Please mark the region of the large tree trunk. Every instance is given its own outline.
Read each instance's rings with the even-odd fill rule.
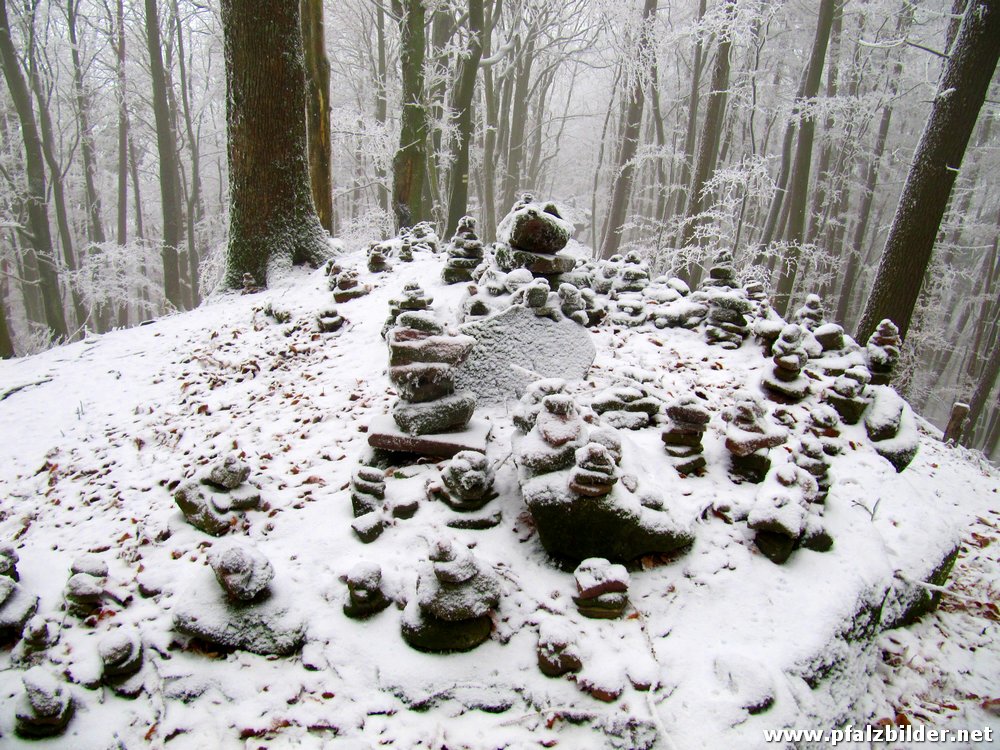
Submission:
[[[600,256],[607,259],[617,253],[621,242],[621,234],[631,196],[635,169],[634,159],[638,146],[644,106],[645,70],[642,75],[636,74],[627,98],[625,124],[620,143],[613,189],[608,216],[605,224]],[[657,0],[645,0],[635,58],[642,60],[650,55],[652,28],[657,9]]]
[[[696,217],[703,212],[703,189],[711,176],[712,168],[716,162],[723,129],[723,123],[729,86],[732,20],[735,14],[735,0],[726,0],[725,15],[726,21],[720,32],[703,127],[698,144],[697,160],[689,189],[687,206],[678,246],[684,248],[692,245],[696,236]],[[688,276],[693,286],[700,278],[700,266],[695,263],[689,263]]]
[[[223,0],[221,5],[224,35],[227,82],[227,124],[231,206],[225,285],[234,288],[242,286],[244,274],[250,274],[258,285],[266,285],[275,272],[294,263],[320,264],[329,254],[329,245],[313,206],[307,158],[305,112],[306,87],[298,1],[276,3],[269,0]]]
[[[800,120],[795,157],[788,189],[789,211],[784,237],[788,245],[776,290],[774,305],[776,312],[783,317],[788,309],[797,271],[801,244],[804,239],[812,152],[815,130],[815,119],[808,107]],[[833,21],[835,0],[821,0],[820,4],[815,37],[805,79],[804,96],[806,100],[813,99],[818,93]]]
[[[191,103],[190,82],[185,54],[184,34],[177,0],[172,0],[177,42],[177,55],[182,111],[191,162],[190,188],[187,192],[186,211],[186,224],[188,251],[188,272],[190,285],[192,306],[200,305],[200,273],[199,264],[201,254],[197,243],[196,228],[204,215],[204,209],[200,171],[200,144],[199,135],[194,126]]]
[[[402,109],[399,147],[393,160],[393,205],[397,227],[411,226],[424,219],[423,196],[426,168],[427,116],[424,99],[425,8],[422,0],[400,0],[396,8],[400,21],[400,59],[402,78]]]
[[[377,50],[376,95],[375,119],[384,130],[387,124],[387,72],[386,49],[385,20],[385,11],[382,3],[376,3],[376,40]],[[380,161],[376,162],[376,173],[378,180],[377,194],[379,207],[388,214],[390,206],[387,172]]]
[[[163,269],[164,291],[168,302],[177,310],[184,309],[184,295],[181,287],[178,250],[181,242],[182,226],[179,169],[177,163],[177,144],[167,96],[167,83],[162,54],[157,0],[145,0],[145,21],[152,87],[152,94],[159,160],[159,178],[163,223],[161,254]]]
[[[60,292],[57,265],[50,230],[46,199],[47,195],[43,154],[30,96],[13,44],[7,10],[7,0],[0,0],[0,60],[11,98],[18,115],[25,152],[25,173],[27,181],[26,201],[32,245],[38,258],[38,270],[46,324],[50,333],[50,340],[57,341],[66,337],[68,332]]]
[[[468,25],[469,39],[466,54],[462,59],[460,73],[452,106],[457,113],[457,119],[453,154],[447,226],[444,236],[451,237],[457,229],[458,222],[467,211],[469,184],[469,152],[473,131],[473,106],[476,80],[483,47],[483,33],[484,19],[483,0],[468,0]]]
[[[302,0],[302,32],[305,55],[307,90],[307,137],[311,188],[316,211],[322,226],[330,235],[333,231],[333,223],[330,113],[330,64],[326,52],[323,7],[323,0]]]
[[[118,106],[118,151],[117,239],[117,245],[126,245],[128,232],[127,222],[128,208],[128,165],[129,161],[128,148],[128,117],[126,93],[125,61],[126,57],[124,15],[124,0],[117,0],[116,11],[116,26],[117,38],[115,47],[116,57],[116,71]]]
[[[889,318],[897,325],[902,336],[906,335],[949,196],[1000,56],[1000,0],[970,0],[950,57],[947,62],[924,130],[916,149],[886,242],[872,289],[856,334],[858,341],[866,341],[882,318]]]

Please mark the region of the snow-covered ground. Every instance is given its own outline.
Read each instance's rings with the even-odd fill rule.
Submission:
[[[755,550],[752,531],[723,510],[750,506],[759,487],[729,480],[721,414],[738,388],[755,389],[769,362],[752,341],[731,353],[707,344],[699,331],[598,328],[593,334],[599,352],[588,381],[570,386],[579,395],[631,379],[664,398],[699,390],[713,414],[704,443],[709,470],[701,477],[682,478],[666,463],[658,428],[630,432],[625,445],[678,522],[689,524],[697,539],[688,551],[670,560],[648,559],[631,575],[630,606],[622,620],[594,621],[579,617],[571,601],[574,577],[549,563],[520,498],[511,454],[509,406],[478,410],[494,424],[487,457],[496,465],[500,526],[484,531],[446,529],[450,510],[424,499],[424,482],[438,474],[435,464],[403,465],[386,472],[389,497],[423,501],[413,519],[399,520],[370,546],[353,536],[348,481],[367,449],[366,426],[393,404],[381,331],[390,300],[415,279],[434,297],[440,317],[454,321],[465,288],[440,282],[441,257],[418,253],[416,261],[379,276],[366,272],[360,253],[344,257],[375,290],[337,308],[349,323],[336,334],[317,334],[313,317],[332,302],[323,273],[298,272],[284,284],[261,294],[223,297],[194,311],[0,365],[0,539],[16,547],[21,587],[40,598],[39,611],[61,635],[45,656],[49,668],[67,679],[77,708],[66,734],[39,746],[80,748],[136,747],[657,748],[758,748],[767,729],[825,729],[886,719],[938,727],[1000,730],[999,568],[1000,477],[972,453],[942,445],[932,428],[921,422],[921,448],[910,467],[899,474],[872,449],[862,425],[842,428],[847,450],[833,461],[824,520],[836,543],[827,554],[798,549],[784,566],[775,565]],[[433,655],[414,652],[401,639],[399,606],[360,623],[343,616],[344,574],[361,559],[380,563],[387,592],[400,602],[413,596],[417,568],[442,533],[465,545],[502,577],[503,594],[490,641],[468,654]],[[240,537],[251,540],[277,571],[272,587],[289,596],[308,624],[304,651],[287,659],[204,651],[173,631],[174,610],[216,583],[207,564],[209,551]],[[266,505],[222,540],[209,537],[186,524],[170,493],[176,485],[231,452],[245,456]],[[854,644],[844,634],[874,592],[896,591],[928,576],[960,539],[963,547],[940,609],[910,627],[881,633],[874,647]],[[98,640],[122,623],[139,626],[146,649],[145,691],[129,701],[99,686]],[[107,606],[94,624],[63,612],[63,591],[74,558],[92,552],[109,565]],[[543,677],[535,664],[538,627],[554,617],[575,631],[585,668],[575,679]],[[21,649],[0,652],[0,747],[15,747],[13,699],[21,691]],[[277,323],[266,307],[292,315],[288,323]],[[619,694],[607,703],[592,694]],[[750,714],[766,698],[770,708]]]

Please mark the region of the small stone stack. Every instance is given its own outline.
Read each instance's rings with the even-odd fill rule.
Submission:
[[[600,294],[606,295],[610,294],[624,264],[624,257],[618,253],[609,258],[599,260],[594,273],[592,282],[594,291]]]
[[[341,329],[346,321],[338,312],[335,308],[331,306],[320,311],[317,315],[316,320],[317,328],[320,333],[333,333]]]
[[[0,563],[5,562],[9,564],[6,574],[0,575],[0,646],[12,643],[21,637],[27,623],[38,609],[38,597],[28,594],[17,581],[17,573],[13,563],[18,559],[11,547],[0,549]],[[4,552],[11,556],[5,557]]]
[[[817,341],[820,345],[824,353],[829,352],[838,352],[844,349],[847,344],[843,327],[835,323],[826,323],[810,329]]]
[[[237,524],[241,512],[259,507],[260,494],[256,487],[247,483],[251,468],[236,455],[229,455],[222,461],[214,465],[207,475],[198,480],[182,484],[174,493],[175,502],[191,525],[213,536],[221,536]]]
[[[808,360],[808,355],[803,345],[804,330],[797,323],[785,326],[772,348],[774,368],[770,374],[763,377],[762,384],[769,395],[783,401],[795,403],[802,400],[810,392],[808,379],[800,372]]]
[[[397,256],[400,261],[405,262],[413,262],[413,249],[411,241],[411,230],[403,226],[398,233],[398,243]]]
[[[765,356],[771,356],[773,352],[773,346],[787,324],[773,309],[768,301],[764,301],[758,308],[757,315],[752,328],[754,334],[764,351]]]
[[[346,616],[353,619],[366,619],[383,610],[389,606],[390,602],[382,590],[382,573],[378,564],[361,562],[354,565],[344,578],[348,588],[348,599],[343,606],[343,611]]]
[[[824,313],[821,300],[819,296],[815,294],[808,294],[802,307],[795,311],[792,320],[806,330],[812,332],[824,324]]]
[[[547,396],[562,394],[566,387],[566,381],[558,378],[548,378],[535,381],[529,385],[515,406],[512,415],[512,420],[516,428],[523,434],[528,433],[534,426],[537,418],[543,408],[542,402]]]
[[[74,710],[74,702],[63,682],[45,668],[39,666],[31,668],[22,674],[23,693],[19,696],[15,708],[15,732],[18,736],[28,739],[52,737],[62,733],[72,717]]]
[[[857,424],[871,400],[865,394],[866,388],[872,377],[867,368],[862,366],[857,366],[848,369],[843,375],[837,378],[826,394],[826,400],[836,411],[845,424],[852,425]]]
[[[632,385],[615,387],[601,393],[591,401],[591,408],[613,427],[620,429],[636,430],[650,426],[659,414],[662,404],[659,399],[651,395],[647,389],[636,383]]]
[[[867,360],[871,375],[871,385],[889,385],[900,356],[902,343],[897,326],[890,319],[883,319],[869,339],[866,348]]]
[[[427,313],[402,313],[397,320],[397,326],[388,332],[387,337],[390,351],[389,376],[400,397],[393,409],[393,417],[400,430],[411,435],[433,434],[460,429],[470,421],[476,405],[476,397],[469,391],[454,393],[454,367],[463,360],[475,342],[470,336],[446,335],[443,327]]]
[[[736,393],[735,403],[723,412],[723,418],[728,424],[726,435],[725,446],[731,455],[731,474],[735,478],[757,483],[762,482],[770,467],[769,449],[784,443],[787,439],[788,433],[784,429],[768,424],[764,405],[757,396],[745,391]]]
[[[749,332],[746,316],[751,312],[752,306],[741,290],[736,289],[732,291],[711,291],[708,296],[708,311],[705,335],[708,343],[717,344],[724,349],[733,350],[738,349]]]
[[[642,296],[637,293],[622,293],[615,298],[614,309],[611,316],[611,322],[616,325],[631,327],[637,327],[644,324],[648,320],[649,313],[646,303]]]
[[[426,221],[421,221],[412,227],[409,233],[410,244],[414,250],[424,250],[436,254],[439,250],[440,241],[432,224]]]
[[[385,516],[383,510],[385,502],[385,477],[381,470],[370,466],[362,465],[353,473],[350,484],[350,493],[354,518],[352,529],[362,543],[370,543],[379,537],[385,528]]]
[[[571,284],[563,283],[558,286],[557,292],[560,302],[560,310],[564,316],[585,327],[590,324],[590,315],[588,302],[581,290]],[[592,300],[597,299],[592,296]]]
[[[429,481],[426,488],[428,498],[440,500],[457,512],[472,512],[480,509],[497,496],[493,489],[494,473],[485,455],[476,451],[463,451],[458,453],[447,462],[438,481]]]
[[[250,602],[266,596],[266,591],[274,576],[273,567],[267,557],[253,547],[242,545],[235,545],[218,552],[213,551],[208,558],[219,583],[231,600],[242,602]]]
[[[498,606],[500,597],[500,585],[497,576],[478,562],[466,547],[455,548],[448,540],[439,540],[430,552],[430,564],[419,574],[415,600],[403,613],[402,634],[407,643],[416,650],[432,652],[469,651],[489,639],[492,626],[490,615]]]
[[[135,698],[143,688],[143,679],[136,674],[142,669],[144,655],[141,635],[136,628],[127,626],[118,628],[102,638],[98,645],[98,651],[102,666],[102,682],[121,697]]]
[[[97,612],[102,605],[109,572],[107,564],[95,556],[88,555],[75,559],[71,565],[70,574],[64,593],[64,599],[67,611],[71,614],[82,619],[89,617]]]
[[[20,580],[16,567],[19,557],[12,546],[4,544],[0,546],[0,576],[5,576],[10,578],[16,582]]]
[[[573,257],[560,252],[568,243],[572,227],[562,219],[557,208],[551,203],[522,202],[517,204],[498,226],[498,240],[495,257],[498,265],[502,270],[509,271],[525,267],[533,276],[547,278],[556,285],[556,276],[572,271],[577,263]]]
[[[765,285],[762,281],[756,280],[749,280],[744,284],[743,288],[748,299],[755,305],[759,307],[769,303],[769,301]]]
[[[570,475],[568,489],[575,494],[586,497],[603,497],[609,495],[619,479],[615,458],[606,446],[596,442],[590,442],[575,451],[575,465]]]
[[[360,283],[356,269],[347,269],[330,276],[330,288],[333,292],[335,303],[341,304],[366,295],[371,292],[371,286]]]
[[[404,286],[401,297],[389,300],[389,314],[383,327],[381,333],[383,340],[389,330],[396,325],[399,315],[405,312],[429,311],[434,299],[428,295],[417,282],[407,282]]]
[[[564,621],[554,618],[549,618],[540,623],[537,647],[537,661],[540,671],[548,677],[559,677],[565,674],[579,672],[582,668],[582,663],[575,635],[570,627]]]
[[[612,289],[616,294],[625,293],[642,293],[649,284],[649,275],[647,266],[642,260],[640,255],[634,251],[628,253],[612,285]]]
[[[747,518],[748,526],[755,531],[755,544],[762,554],[776,564],[784,563],[795,549],[808,537],[813,539],[811,548],[831,548],[832,540],[827,537],[828,545],[821,542],[817,537],[822,533],[822,527],[816,519],[810,523],[809,503],[816,495],[816,482],[808,472],[793,464],[783,464],[770,476],[766,485],[761,488],[753,508]]]
[[[829,461],[822,442],[816,435],[807,432],[800,437],[799,448],[794,454],[794,460],[796,465],[808,472],[816,481],[818,490],[815,502],[825,503],[830,488],[829,467]]]
[[[819,404],[810,410],[807,428],[809,432],[820,440],[825,455],[831,457],[841,454],[844,448],[843,441],[840,436],[840,419],[836,410],[828,404]]]
[[[714,289],[719,290],[729,290],[738,288],[735,271],[733,267],[733,259],[731,251],[727,249],[723,249],[717,254],[713,265],[709,270],[709,278],[702,282],[701,289],[706,290]]]
[[[442,272],[442,278],[446,284],[469,282],[473,281],[473,272],[483,261],[484,253],[483,244],[475,232],[476,224],[475,219],[470,216],[464,216],[459,222],[456,232],[447,250],[448,259]]]
[[[385,244],[378,242],[374,242],[369,245],[367,253],[367,262],[368,270],[373,273],[381,273],[389,270],[388,257],[391,251],[391,247]]]
[[[518,459],[518,464],[533,474],[548,473],[567,468],[574,464],[577,447],[581,447],[584,425],[572,396],[564,394],[555,394],[544,397],[541,402],[542,408],[536,416],[533,427],[521,444]]]
[[[703,450],[702,440],[710,419],[710,413],[701,400],[692,394],[686,394],[676,399],[667,405],[666,412],[669,422],[661,436],[667,454],[671,457],[674,468],[682,475],[688,475],[706,466]]]
[[[606,558],[587,558],[579,564],[574,573],[578,594],[572,598],[582,616],[594,619],[616,619],[621,617],[628,604],[628,586],[630,582],[629,574],[623,565],[610,563]]]

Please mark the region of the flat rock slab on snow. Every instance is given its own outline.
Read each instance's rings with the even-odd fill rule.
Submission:
[[[389,414],[373,419],[369,427],[368,443],[371,447],[391,451],[420,454],[445,458],[449,458],[462,451],[468,450],[485,453],[487,440],[492,426],[488,420],[474,418],[461,430],[436,434],[412,435],[399,429],[394,419]]]
[[[587,329],[567,319],[556,321],[538,316],[528,307],[515,306],[483,320],[461,326],[462,333],[474,337],[476,343],[464,362],[456,368],[456,388],[470,390],[477,394],[480,404],[497,404],[522,395],[528,384],[542,378],[583,379],[596,357],[596,348]]]

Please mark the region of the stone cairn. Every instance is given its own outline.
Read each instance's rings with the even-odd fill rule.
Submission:
[[[650,283],[648,267],[637,252],[632,251],[626,255],[612,284],[612,291],[617,294],[626,293],[642,293]]]
[[[289,610],[272,590],[274,569],[267,557],[254,547],[242,543],[209,553],[209,562],[220,590],[211,601],[200,600],[203,595],[200,591],[193,594],[174,611],[174,627],[179,632],[225,649],[239,649],[262,655],[286,656],[300,649],[304,639],[304,626],[300,618]]]
[[[139,673],[142,667],[144,654],[142,640],[138,629],[126,626],[117,628],[102,638],[97,646],[102,668],[101,681],[118,695],[127,698],[135,698],[143,689],[143,680]]]
[[[795,311],[792,320],[806,330],[812,332],[824,324],[824,313],[821,300],[819,296],[815,294],[808,294],[802,307]]]
[[[497,264],[503,271],[512,271],[519,268],[527,268],[533,276],[547,278],[555,289],[558,285],[557,277],[574,269],[576,262],[573,257],[560,252],[569,241],[571,226],[562,219],[557,208],[551,203],[536,203],[530,194],[525,194],[498,226],[498,242],[495,254]]]
[[[548,677],[559,677],[568,673],[576,673],[582,670],[583,666],[575,634],[567,623],[559,619],[553,618],[547,618],[540,623],[537,647],[537,661],[540,671]]]
[[[321,310],[317,315],[316,320],[317,329],[321,333],[332,333],[340,330],[347,321],[339,314],[335,307],[331,306]]]
[[[469,282],[473,281],[475,269],[483,262],[484,252],[483,244],[475,232],[476,224],[475,219],[469,216],[465,216],[460,220],[455,234],[447,249],[448,258],[442,272],[442,278],[446,284]]]
[[[729,290],[738,288],[732,254],[728,249],[722,249],[718,253],[713,264],[709,270],[709,277],[702,282],[701,290]]]
[[[360,282],[356,269],[341,269],[337,264],[332,264],[328,267],[329,281],[329,288],[333,293],[335,304],[341,304],[364,296],[371,292],[371,287]]]
[[[866,388],[871,379],[871,375],[867,367],[861,366],[850,367],[842,376],[837,377],[825,396],[826,400],[836,411],[845,424],[856,425],[870,402],[870,398],[865,394]]]
[[[386,521],[383,511],[386,484],[383,472],[371,466],[361,465],[352,476],[350,484],[350,493],[354,518],[352,529],[361,542],[368,544],[378,538],[384,530]]]
[[[442,539],[435,543],[430,554],[430,564],[419,574],[415,599],[404,612],[402,623],[402,634],[405,641],[416,650],[432,652],[465,651],[473,649],[488,639],[492,628],[490,614],[499,606],[500,586],[497,576],[478,561],[467,548],[454,546],[450,541]]]
[[[259,508],[261,497],[258,489],[247,482],[251,468],[236,455],[230,455],[217,463],[201,479],[183,484],[174,491],[174,499],[189,524],[213,536],[221,536],[237,524],[242,511]]]
[[[692,394],[686,394],[670,402],[665,409],[669,421],[661,436],[667,454],[671,457],[674,468],[682,475],[689,475],[706,466],[706,461],[704,457],[702,441],[710,419],[710,413],[701,400]]]
[[[401,297],[389,300],[389,314],[383,327],[381,333],[383,340],[391,328],[395,326],[399,315],[405,312],[413,312],[430,310],[434,298],[429,296],[417,282],[407,282],[404,286]]]
[[[426,221],[420,221],[409,230],[409,240],[413,250],[422,250],[433,253],[439,252],[440,246],[440,240],[432,224]]]
[[[390,602],[382,590],[382,573],[380,568],[377,564],[369,562],[362,562],[354,565],[343,578],[348,588],[348,599],[343,606],[343,611],[346,616],[353,619],[366,619],[380,612],[389,606]]]
[[[771,356],[773,352],[773,346],[786,326],[786,321],[776,313],[766,300],[758,306],[757,316],[753,323],[752,329],[754,335],[763,348],[765,356]]]
[[[391,251],[391,246],[385,243],[374,242],[369,245],[367,253],[367,266],[369,271],[373,273],[383,273],[390,269],[388,258]]]
[[[628,327],[637,327],[642,325],[647,321],[649,313],[647,306],[641,295],[634,293],[621,293],[614,301],[614,310],[611,315],[611,322],[616,325]]]
[[[731,455],[731,475],[737,479],[758,483],[762,482],[771,466],[768,450],[787,441],[788,434],[785,429],[767,423],[765,406],[757,396],[745,391],[735,393],[735,402],[723,412],[723,418],[728,424],[726,433],[725,446]]]
[[[454,367],[464,359],[476,341],[470,337],[462,335],[447,335],[443,327],[429,313],[402,313],[397,319],[397,326],[388,331],[387,338],[390,351],[389,376],[400,397],[393,409],[393,417],[400,430],[411,435],[436,434],[463,428],[472,417],[476,404],[476,397],[470,391],[454,392]]]
[[[799,324],[786,325],[772,347],[773,371],[764,377],[762,383],[765,390],[769,395],[782,401],[795,403],[806,397],[810,392],[808,379],[800,372],[808,360],[808,355],[803,345],[804,330]]]
[[[429,499],[441,501],[456,511],[466,513],[479,510],[491,500],[497,497],[497,493],[493,491],[494,473],[485,455],[477,451],[461,451],[447,462],[441,472],[439,481],[429,480],[426,487],[426,492]]]
[[[755,531],[755,544],[760,551],[773,562],[783,564],[799,545],[821,552],[832,548],[833,541],[825,531],[818,514],[810,511],[810,504],[816,501],[819,495],[816,481],[810,472],[792,462],[781,466],[769,475],[766,483],[762,486],[755,503],[747,519],[748,526]]]
[[[598,394],[590,403],[591,408],[601,416],[603,420],[616,429],[638,430],[650,426],[660,414],[662,402],[646,389],[637,383],[629,385],[610,388]]]
[[[889,385],[899,359],[902,343],[898,329],[891,320],[885,319],[880,322],[867,342],[866,350],[868,366],[871,373],[871,385]]]
[[[590,442],[576,450],[574,455],[575,463],[571,471],[568,487],[571,492],[579,496],[596,498],[605,497],[611,493],[619,479],[615,458],[607,447],[597,442]]]
[[[631,579],[624,565],[614,564],[604,558],[588,558],[581,562],[574,572],[577,594],[572,599],[581,615],[595,619],[616,619],[621,617],[628,604],[628,586]]]
[[[866,412],[864,421],[866,430],[876,452],[891,463],[897,472],[902,472],[911,462],[919,447],[918,435],[912,425],[913,417],[911,407],[888,385],[873,387],[873,401],[871,409]],[[910,423],[909,429],[904,428],[904,423]]]
[[[21,637],[27,623],[37,611],[38,598],[26,593],[20,584],[16,564],[19,558],[14,549],[8,545],[1,545],[0,550],[0,646],[12,643]]]
[[[616,254],[606,259],[602,259],[598,261],[593,275],[592,284],[593,289],[597,294],[607,295],[611,294],[615,282],[618,278],[621,270],[624,265],[624,256]]]
[[[810,410],[807,428],[809,432],[820,440],[824,454],[831,457],[841,454],[844,446],[843,441],[840,437],[840,419],[836,410],[827,404],[818,404]]]
[[[414,260],[413,253],[411,228],[401,227],[397,237],[398,241],[397,250],[397,256],[400,261],[405,262],[411,262]]]
[[[738,349],[749,332],[747,316],[752,310],[752,305],[741,290],[735,289],[728,291],[720,285],[708,293],[708,311],[705,331],[706,341],[711,344],[717,344],[725,349],[732,350]]]
[[[106,584],[109,572],[107,563],[95,556],[89,555],[75,559],[71,565],[70,574],[64,592],[65,609],[71,614],[81,619],[86,619],[96,614],[104,602]]]
[[[45,668],[38,666],[25,671],[22,675],[23,693],[19,695],[15,707],[15,732],[18,736],[28,739],[33,739],[57,736],[62,733],[68,724],[74,712],[74,702],[64,683]]]

